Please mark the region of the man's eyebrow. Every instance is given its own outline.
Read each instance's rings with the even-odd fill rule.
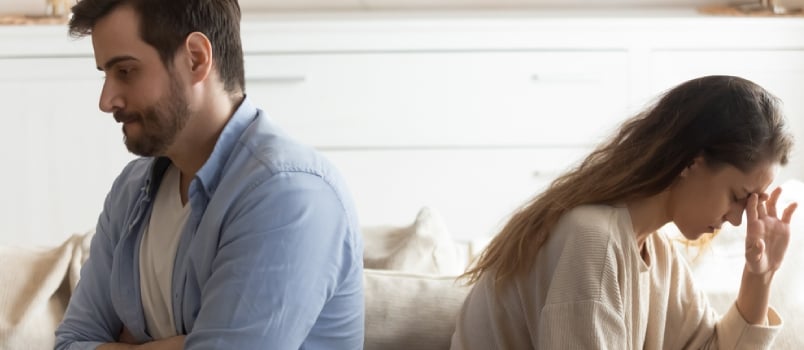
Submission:
[[[109,69],[114,65],[123,61],[133,60],[135,61],[139,61],[139,60],[132,56],[124,55],[126,56],[117,56],[112,58],[106,62],[103,66],[103,68],[99,67],[96,68],[100,71],[110,70]]]

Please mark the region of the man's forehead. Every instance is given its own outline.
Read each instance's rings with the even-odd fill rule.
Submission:
[[[91,37],[95,55],[97,67],[100,69],[104,69],[120,61],[124,58],[137,58],[139,54],[149,47],[141,38],[139,32],[139,20],[135,10],[130,5],[122,5],[110,11],[106,16],[99,19],[95,24],[92,29]]]

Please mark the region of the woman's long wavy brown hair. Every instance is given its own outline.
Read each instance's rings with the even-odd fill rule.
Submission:
[[[584,204],[614,204],[651,196],[664,191],[675,181],[682,170],[692,164],[695,157],[702,156],[708,166],[714,167],[729,164],[747,173],[760,161],[769,160],[786,165],[793,141],[785,126],[779,100],[757,84],[742,78],[731,76],[706,76],[686,82],[668,91],[651,107],[625,122],[609,140],[603,143],[574,168],[553,181],[549,187],[515,212],[497,236],[493,239],[474,264],[462,276],[469,284],[476,283],[484,273],[493,273],[495,284],[509,281],[513,276],[528,272],[540,248],[561,216],[571,209]]]

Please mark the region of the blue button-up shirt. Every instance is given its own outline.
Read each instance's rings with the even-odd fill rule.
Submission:
[[[189,187],[190,214],[178,244],[172,278],[172,303],[175,326],[179,334],[186,334],[185,349],[363,349],[364,301],[362,286],[362,245],[353,203],[343,181],[333,166],[314,150],[291,140],[246,98],[224,128],[208,160],[198,172]],[[143,229],[148,223],[154,197],[169,162],[167,158],[141,158],[131,162],[115,181],[106,199],[91,245],[90,256],[81,271],[81,278],[67,308],[64,320],[56,332],[56,349],[93,349],[100,344],[117,340],[124,325],[136,339],[144,342],[153,340],[147,332],[140,292],[139,250]]]

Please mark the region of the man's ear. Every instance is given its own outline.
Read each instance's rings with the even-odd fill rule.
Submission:
[[[212,68],[212,50],[210,40],[202,33],[198,32],[194,32],[189,34],[185,41],[184,49],[186,51],[190,66],[190,72],[192,84],[195,84],[204,80],[208,77]]]

